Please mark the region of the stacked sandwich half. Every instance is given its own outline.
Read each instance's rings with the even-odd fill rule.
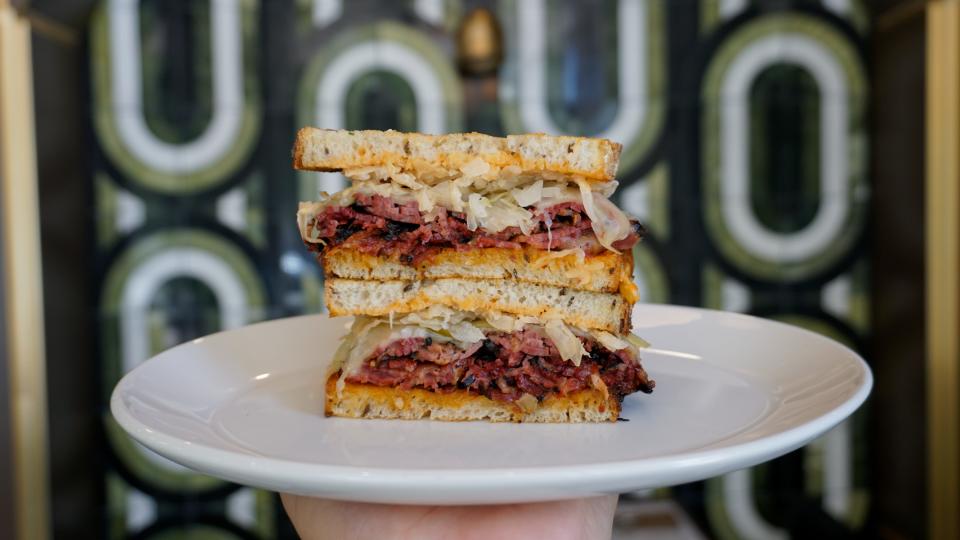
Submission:
[[[325,272],[325,302],[332,316],[354,315],[351,329],[337,350],[327,384],[326,414],[343,417],[548,422],[614,421],[618,418],[624,396],[638,391],[650,393],[654,385],[639,364],[638,349],[644,343],[630,333],[630,313],[638,294],[632,280],[632,248],[644,231],[609,201],[621,146],[606,140],[538,135],[500,137],[472,134],[434,136],[386,131],[344,131],[304,128],[298,134],[294,149],[295,169],[342,172],[352,182],[346,190],[299,205],[298,222],[303,241],[317,256]]]

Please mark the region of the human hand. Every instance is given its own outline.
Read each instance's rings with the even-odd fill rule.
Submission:
[[[415,539],[419,540],[448,539],[516,539],[597,540],[610,538],[617,499],[615,495],[592,498],[540,503],[481,506],[409,506],[345,502],[282,494],[283,505],[302,540]]]

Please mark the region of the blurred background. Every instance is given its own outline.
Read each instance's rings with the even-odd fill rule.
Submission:
[[[341,185],[341,176],[291,171],[290,149],[296,129],[304,125],[417,131],[544,132],[608,137],[624,144],[616,203],[645,222],[652,234],[637,248],[635,276],[644,300],[738,311],[790,322],[841,341],[866,356],[878,379],[872,398],[855,416],[809,446],[764,465],[698,483],[621,497],[616,538],[958,538],[957,276],[960,140],[960,9],[956,1],[780,0],[414,0],[410,1],[336,0],[0,0],[0,163],[3,175],[0,304],[0,538],[293,539],[276,495],[200,476],[149,453],[124,436],[107,411],[110,390],[124,373],[162,349],[222,328],[323,310],[319,269],[300,243],[294,217],[297,202]]]

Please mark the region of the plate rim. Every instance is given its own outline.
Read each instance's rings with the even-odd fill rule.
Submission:
[[[862,405],[872,390],[874,382],[871,368],[860,355],[844,344],[807,329],[779,321],[741,313],[678,305],[645,303],[636,305],[635,309],[666,308],[720,316],[731,316],[765,324],[777,325],[843,349],[860,370],[861,383],[845,400],[824,414],[781,432],[750,441],[662,456],[593,463],[515,468],[480,468],[411,469],[308,463],[267,456],[242,453],[195,443],[147,427],[124,405],[122,395],[143,370],[164,357],[211,337],[243,331],[252,327],[279,324],[295,319],[331,317],[324,314],[310,314],[258,322],[235,329],[225,330],[177,345],[148,359],[123,376],[111,392],[110,412],[119,425],[134,439],[151,450],[201,473],[272,490],[281,485],[290,486],[290,492],[315,495],[320,491],[297,489],[304,484],[323,484],[324,492],[365,489],[390,490],[406,489],[468,492],[485,488],[553,488],[570,486],[571,482],[633,485],[628,480],[657,472],[668,480],[656,484],[666,486],[704,478],[702,471],[709,470],[719,463],[728,472],[774,459],[800,447],[839,424]],[[345,500],[392,502],[395,498],[373,496],[367,497],[336,497]],[[447,504],[470,504],[454,501]],[[248,474],[231,474],[242,470]],[[517,501],[534,499],[519,497]]]

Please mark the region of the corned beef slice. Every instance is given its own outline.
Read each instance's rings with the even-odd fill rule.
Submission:
[[[397,340],[380,348],[365,361],[359,371],[348,376],[347,381],[401,389],[422,388],[442,393],[462,389],[503,402],[514,402],[524,394],[529,394],[541,401],[550,392],[562,395],[597,386],[593,376],[597,374],[609,393],[619,401],[626,395],[638,391],[650,393],[654,386],[632,352],[627,349],[611,352],[591,339],[581,338],[588,355],[583,358],[579,366],[562,359],[553,343],[537,330],[527,328],[516,333],[490,332],[486,339],[464,350],[450,343],[437,343],[428,338],[406,338]]]
[[[560,250],[580,248],[587,254],[601,254],[605,249],[596,239],[582,204],[571,202],[559,204],[534,213],[535,224],[530,234],[524,234],[518,227],[510,227],[496,233],[468,229],[464,214],[439,208],[437,218],[425,222],[415,201],[399,204],[383,196],[358,194],[354,204],[348,207],[338,206],[326,207],[308,226],[314,229],[317,238],[324,241],[328,247],[344,245],[366,254],[400,258],[406,262],[411,262],[433,250],[450,248],[463,249],[492,247],[519,248],[525,245],[544,250]],[[628,250],[642,237],[645,229],[637,222],[632,220],[633,230],[629,236],[613,244],[617,249]],[[310,249],[320,252],[325,247],[318,243],[306,243]]]

